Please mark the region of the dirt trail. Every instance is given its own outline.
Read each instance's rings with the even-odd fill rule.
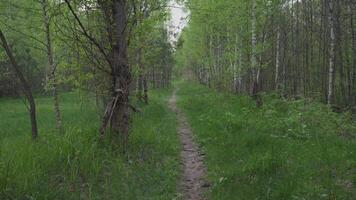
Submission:
[[[181,153],[182,175],[179,190],[182,195],[184,200],[200,200],[204,199],[203,197],[204,189],[209,186],[205,179],[205,171],[203,161],[203,156],[199,152],[197,145],[193,142],[192,132],[186,119],[184,115],[181,111],[176,104],[176,89],[169,101],[169,107],[176,113],[178,122],[177,127],[177,132],[180,139],[181,147]]]

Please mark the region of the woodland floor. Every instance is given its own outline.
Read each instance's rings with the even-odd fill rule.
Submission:
[[[256,108],[255,103],[250,97],[218,92],[193,83],[177,82],[174,86],[180,90],[153,90],[149,92],[150,100],[149,105],[137,102],[133,97],[132,101],[140,111],[132,115],[132,124],[127,155],[123,156],[116,136],[108,134],[107,140],[98,141],[97,132],[100,110],[96,109],[94,96],[73,92],[60,95],[65,132],[62,136],[56,132],[51,97],[37,97],[38,118],[40,134],[38,142],[31,141],[29,132],[30,128],[26,109],[21,99],[4,98],[0,100],[0,199],[9,200],[15,199],[102,200],[122,199],[127,200],[164,200],[175,199],[248,200],[255,199],[278,200],[328,200],[354,200],[356,195],[356,125],[355,120],[350,113],[339,114],[332,112],[323,104],[306,99],[296,100],[281,99],[276,95],[263,95],[263,107]]]
[[[188,122],[182,111],[177,107],[176,100],[177,102],[176,89],[169,101],[169,106],[176,115],[177,117],[177,133],[179,137],[181,145],[181,153],[182,175],[180,184],[179,189],[182,195],[183,199],[188,200],[199,200],[203,199],[204,187],[208,186],[205,179],[205,168],[203,162],[203,156],[200,152],[199,149],[193,139],[193,135]]]

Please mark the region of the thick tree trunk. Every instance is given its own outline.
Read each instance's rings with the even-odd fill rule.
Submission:
[[[118,133],[122,135],[124,149],[126,150],[128,143],[129,123],[130,119],[129,110],[129,88],[131,77],[128,60],[127,41],[127,32],[126,27],[128,22],[127,15],[127,4],[126,0],[113,0],[112,8],[113,12],[114,26],[114,32],[113,59],[113,65],[114,87],[114,91],[112,91],[112,96],[118,98],[117,104],[114,105],[113,114],[111,120],[111,128],[113,132]]]
[[[104,13],[112,13],[113,24],[108,24],[108,30],[112,31],[112,43],[111,45],[112,49],[111,53],[112,57],[110,62],[112,71],[111,73],[112,87],[112,99],[108,104],[103,119],[102,125],[99,130],[99,135],[103,135],[108,124],[110,121],[111,132],[122,135],[122,139],[124,151],[126,151],[128,143],[129,125],[130,121],[129,104],[129,98],[131,75],[128,60],[128,47],[127,29],[126,27],[128,22],[127,9],[127,0],[113,0],[109,3],[105,2],[101,2]]]
[[[32,139],[36,139],[38,137],[38,133],[36,117],[36,109],[35,102],[30,85],[29,84],[22,73],[16,61],[8,44],[4,35],[0,29],[0,39],[3,47],[12,65],[17,77],[19,78],[24,93],[28,101],[29,105],[29,109],[30,117],[32,132]]]
[[[56,68],[53,55],[51,38],[50,29],[50,24],[49,17],[47,11],[48,11],[47,7],[48,3],[47,0],[42,0],[41,2],[44,25],[45,31],[45,38],[46,42],[47,54],[48,63],[50,67],[50,86],[53,93],[54,103],[54,107],[56,123],[56,127],[59,132],[62,132],[61,114],[60,112],[58,96],[57,85],[56,72]]]

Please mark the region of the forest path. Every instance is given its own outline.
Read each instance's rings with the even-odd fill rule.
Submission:
[[[179,188],[184,200],[201,200],[205,198],[203,198],[204,188],[208,187],[208,184],[205,180],[205,168],[203,162],[203,156],[199,153],[199,149],[193,140],[193,135],[185,116],[182,112],[177,106],[176,101],[177,98],[176,93],[177,90],[175,90],[172,95],[171,99],[169,101],[169,105],[170,109],[176,113],[177,119],[177,133],[179,137],[181,145],[181,154],[182,174],[180,182]]]

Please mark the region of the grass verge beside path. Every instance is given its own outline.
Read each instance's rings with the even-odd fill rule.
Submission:
[[[65,94],[61,97],[61,107],[65,129],[65,135],[60,135],[54,131],[54,117],[51,98],[42,97],[37,99],[39,131],[39,139],[36,143],[30,140],[30,130],[27,113],[21,100],[15,99],[0,99],[0,199],[34,199],[38,200],[47,199],[135,199],[173,199],[176,195],[176,186],[179,170],[179,156],[178,141],[176,135],[176,127],[175,116],[167,107],[167,101],[171,94],[170,90],[161,90],[150,93],[150,105],[146,106],[142,105],[138,106],[142,112],[133,114],[133,122],[130,134],[130,143],[127,158],[122,155],[119,147],[105,142],[98,142],[97,133],[99,119],[94,104],[85,97],[81,98],[78,94],[73,93]]]
[[[208,169],[208,175],[212,186],[208,196],[212,199],[239,199],[243,200],[264,199],[278,200],[301,199],[313,200],[321,199],[353,200],[356,195],[356,144],[355,140],[356,128],[356,123],[350,119],[349,115],[329,112],[326,106],[316,102],[294,101],[286,101],[270,96],[264,96],[264,106],[259,109],[255,107],[255,103],[248,97],[215,92],[197,84],[187,83],[178,83],[178,106],[182,108],[188,119],[196,138],[205,154],[205,163]]]

